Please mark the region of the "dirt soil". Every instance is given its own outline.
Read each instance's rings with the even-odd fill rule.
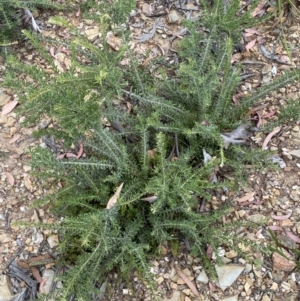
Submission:
[[[0,264],[3,272],[0,285],[0,293],[5,301],[17,295],[30,285],[40,292],[48,292],[44,286],[51,284],[53,276],[45,276],[46,271],[56,271],[54,263],[48,260],[47,254],[54,255],[59,238],[56,232],[35,227],[15,225],[14,222],[32,222],[53,223],[54,219],[45,206],[35,210],[30,207],[34,201],[49,193],[49,187],[30,174],[30,149],[37,145],[51,148],[51,138],[33,139],[32,132],[37,128],[44,128],[53,126],[52,120],[45,117],[35,127],[25,128],[21,124],[27,116],[19,116],[13,111],[0,115],[0,170],[1,174],[0,187]],[[248,186],[242,185],[237,194],[216,192],[211,203],[203,203],[204,210],[215,209],[232,197],[233,204],[230,215],[224,217],[223,222],[233,220],[264,221],[262,226],[257,229],[241,228],[238,235],[256,242],[264,248],[275,244],[268,230],[272,230],[279,242],[285,255],[293,259],[297,259],[294,249],[298,250],[300,242],[300,117],[289,125],[283,124],[278,128],[270,130],[270,135],[257,132],[250,140],[257,147],[274,151],[273,161],[278,165],[277,169],[256,170],[249,166],[245,167],[249,171]],[[257,266],[250,264],[249,258],[242,258],[233,250],[219,248],[219,254],[226,264],[223,268],[217,266],[218,281],[208,278],[201,265],[199,258],[194,258],[188,254],[188,243],[182,243],[178,257],[174,258],[168,248],[162,249],[162,258],[153,260],[151,269],[157,280],[157,289],[156,296],[161,300],[183,301],[198,300],[218,300],[293,301],[300,300],[299,292],[300,274],[294,262],[272,252],[267,258],[258,252],[251,255],[263,263]],[[241,42],[245,51],[234,53],[232,57],[233,67],[238,63],[243,65],[242,82],[233,99],[234,102],[242,102],[243,97],[251,93],[256,89],[282,75],[288,70],[300,67],[300,54],[298,45],[300,34],[299,19],[285,9],[281,26],[275,17],[258,27],[245,30]],[[137,3],[137,9],[131,13],[128,24],[132,33],[131,45],[142,64],[147,65],[154,58],[162,54],[170,65],[176,60],[176,43],[186,32],[182,23],[183,18],[198,18],[201,12],[197,2],[187,3],[183,9],[175,2],[169,7],[155,3]],[[299,100],[300,92],[300,81],[282,88],[261,100],[249,113],[259,127],[271,120],[276,120],[280,111],[289,99]],[[117,275],[111,272],[94,300],[150,300],[151,295],[137,275],[132,275],[132,286],[116,281]],[[96,45],[101,47],[98,25],[92,20],[84,19],[80,12],[68,13],[58,13],[65,17]],[[71,38],[71,33],[66,29],[49,24],[50,11],[34,15],[43,30],[42,36],[61,40]],[[34,48],[25,41],[13,46],[19,58],[26,63],[46,67],[45,63]],[[57,67],[63,72],[69,68],[70,62],[67,49],[57,47],[47,42],[44,47],[50,52]],[[25,263],[22,271],[36,282],[28,284],[28,280],[22,280],[7,271],[12,261]],[[0,89],[0,108],[4,108],[19,97],[11,90]],[[112,34],[106,41],[117,52],[121,41]],[[275,8],[260,6],[256,14],[275,14]],[[30,257],[41,255],[34,266],[26,266],[30,261]],[[0,70],[3,75],[6,69],[4,59],[0,57]],[[283,47],[281,42],[284,38],[287,48]]]

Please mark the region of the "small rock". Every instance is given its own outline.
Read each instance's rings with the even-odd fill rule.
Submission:
[[[202,283],[203,283],[207,284],[209,280],[205,271],[203,269],[198,276],[196,280]]]
[[[11,242],[12,240],[11,236],[7,233],[1,233],[0,236],[0,240],[1,244]]]
[[[238,277],[243,271],[245,268],[245,266],[243,265],[231,264],[227,265],[221,266],[215,266],[218,277],[219,287],[223,290],[224,290],[232,284]]]
[[[99,36],[99,29],[98,27],[94,27],[96,28],[86,30],[85,33],[87,36],[88,40],[92,41],[92,42],[96,40]]]
[[[94,20],[85,19],[84,22],[88,25],[92,25],[94,22]]]
[[[185,284],[184,280],[180,277],[178,277],[177,282],[178,286],[179,285]]]
[[[264,294],[261,300],[264,301],[271,301],[270,297],[266,294]]]
[[[58,245],[59,241],[58,236],[56,235],[51,235],[51,236],[47,238],[47,241],[49,245],[52,249],[56,247]]]
[[[260,222],[266,219],[266,216],[261,214],[255,214],[253,215],[249,216],[248,215],[247,220],[249,220],[253,222]]]
[[[164,279],[161,275],[160,277],[155,280],[159,283],[157,284],[161,284],[164,280]]]
[[[299,127],[297,124],[292,130],[295,132],[298,132],[300,128]]]
[[[118,51],[120,48],[122,44],[122,39],[119,38],[115,36],[111,33],[108,33],[106,39],[107,44],[113,48],[114,50]]]
[[[191,276],[191,271],[188,269],[186,268],[182,270],[182,272],[185,276],[189,277],[187,276]]]
[[[246,264],[245,272],[247,273],[251,272],[252,268],[252,265],[250,264]]]
[[[283,220],[282,223],[282,227],[291,227],[295,224],[289,219],[285,219],[287,220]]]
[[[8,95],[4,93],[0,93],[0,106],[3,106],[8,103],[11,97],[11,96]]]
[[[5,115],[0,115],[0,124],[5,124],[7,121],[7,116]]]
[[[289,154],[298,158],[300,158],[300,150],[293,150],[289,152]]]
[[[185,295],[189,296],[191,292],[191,290],[189,289],[183,289],[182,291]]]
[[[8,276],[0,274],[0,300],[3,301],[7,301],[12,300],[14,296],[13,295],[13,289]]]
[[[236,251],[232,250],[228,251],[230,252],[226,252],[226,254],[225,254],[227,258],[231,259],[237,257],[238,253]]]
[[[278,289],[278,283],[274,282],[273,281],[271,288],[270,286],[270,290],[277,291]]]
[[[36,244],[41,244],[44,238],[43,239],[43,234],[39,232],[36,232],[32,237],[32,241]]]
[[[250,290],[253,285],[253,280],[249,277],[246,278],[246,284],[245,282],[244,288],[246,292],[246,293]]]
[[[24,165],[23,168],[24,172],[26,172],[26,173],[30,171],[31,170],[31,166]]]
[[[167,18],[168,23],[179,23],[180,19],[180,17],[179,13],[175,10],[171,10],[168,15]]]
[[[285,249],[281,248],[281,250],[283,253],[288,259],[287,259],[275,252],[274,252],[272,256],[273,264],[273,268],[277,270],[288,272],[292,271],[296,266],[296,264],[294,261],[290,260],[288,260],[290,259],[294,259],[292,257]]]
[[[238,301],[238,295],[239,294],[235,295],[223,298],[224,299],[220,299],[220,301]]]
[[[30,180],[28,176],[27,178],[25,178],[23,182],[25,187],[31,192],[33,192],[34,189],[33,188],[31,180]]]
[[[50,119],[42,119],[42,121],[41,119],[38,125],[38,126],[40,129],[44,129],[48,127],[51,121]]]
[[[17,131],[17,128],[15,127],[11,127],[9,132],[12,137]]]
[[[54,270],[50,269],[45,269],[43,272],[42,277],[43,279],[47,279],[47,280],[43,287],[43,293],[48,294],[50,291],[51,286],[54,278],[55,274]]]
[[[281,289],[285,291],[285,292],[290,291],[291,288],[289,283],[284,281],[281,283]]]
[[[40,221],[39,217],[36,210],[35,209],[31,218],[31,221],[35,223],[39,223]]]
[[[8,117],[7,121],[5,125],[5,127],[12,127],[15,123],[16,122],[15,118],[11,117]]]

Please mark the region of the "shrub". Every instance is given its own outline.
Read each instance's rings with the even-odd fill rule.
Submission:
[[[253,21],[247,14],[237,17],[235,0],[224,13],[223,0],[216,0],[213,5],[203,2],[205,9],[200,22],[186,22],[190,34],[180,42],[178,57],[179,61],[168,74],[160,60],[155,60],[146,68],[140,68],[139,63],[127,46],[128,33],[120,27],[117,35],[125,41],[118,52],[113,52],[103,40],[101,49],[92,44],[61,18],[54,18],[51,22],[69,28],[75,35],[70,45],[72,64],[69,71],[60,73],[53,64],[53,60],[42,47],[38,40],[27,32],[26,34],[55,72],[54,77],[37,66],[23,64],[12,57],[8,58],[10,68],[5,79],[5,85],[12,87],[19,93],[22,113],[26,115],[26,124],[34,124],[44,114],[52,117],[58,126],[40,131],[35,135],[51,135],[64,140],[66,148],[72,144],[83,145],[86,156],[82,158],[63,158],[59,160],[50,151],[38,148],[32,152],[32,164],[36,173],[47,183],[50,179],[60,181],[61,188],[40,202],[49,202],[57,215],[64,218],[63,223],[56,225],[62,236],[60,250],[63,256],[62,261],[75,264],[64,277],[65,281],[62,299],[75,295],[78,299],[89,300],[96,283],[104,280],[108,271],[115,267],[126,277],[134,267],[151,283],[147,257],[157,254],[162,244],[178,245],[182,236],[190,241],[192,253],[200,256],[205,267],[211,269],[210,262],[206,255],[206,249],[208,245],[215,249],[224,244],[237,250],[237,241],[250,244],[235,235],[236,223],[222,225],[219,218],[226,213],[231,203],[222,204],[220,210],[204,213],[199,212],[201,198],[210,199],[214,189],[229,189],[236,185],[244,171],[244,163],[260,166],[265,164],[266,153],[235,144],[227,148],[221,134],[247,123],[246,114],[249,107],[271,91],[299,78],[299,71],[288,75],[263,88],[237,105],[232,104],[232,96],[240,82],[239,69],[233,70],[230,61],[234,43],[238,43],[240,30]],[[213,180],[218,170],[221,175],[224,168],[231,170],[234,181],[227,181],[219,177],[218,181]],[[109,30],[112,22],[104,14],[100,20],[100,29]],[[20,73],[27,74],[34,82],[27,82],[24,76],[17,77]],[[114,194],[114,206],[107,208],[107,203]],[[129,65],[119,66],[123,58],[129,59]],[[89,64],[82,63],[81,57],[88,58]],[[155,72],[149,72],[155,66]]]

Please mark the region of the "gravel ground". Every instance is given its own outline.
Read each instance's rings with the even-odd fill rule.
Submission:
[[[25,128],[21,125],[26,116],[19,116],[13,111],[0,116],[0,173],[0,262],[3,272],[0,283],[0,300],[9,300],[29,285],[24,279],[21,281],[8,273],[8,267],[17,254],[15,262],[25,264],[23,272],[31,277],[37,290],[47,292],[49,284],[52,280],[55,267],[46,254],[54,254],[59,239],[55,232],[34,227],[27,227],[13,224],[17,222],[31,222],[54,223],[54,218],[49,212],[47,206],[35,210],[30,207],[33,202],[49,192],[50,188],[30,175],[30,149],[37,145],[49,148],[49,139],[33,139],[32,132],[37,128],[53,126],[52,121],[45,117],[36,127]],[[250,264],[249,258],[242,258],[234,251],[220,247],[219,255],[223,256],[226,265],[217,268],[218,281],[208,278],[203,269],[200,260],[189,255],[186,244],[181,244],[178,257],[174,258],[167,247],[162,250],[163,257],[152,261],[152,271],[157,280],[157,295],[160,300],[184,301],[195,300],[220,300],[229,301],[246,300],[265,301],[274,300],[299,301],[298,290],[300,275],[293,262],[274,253],[267,258],[257,252],[251,256],[262,261],[261,265],[256,267]],[[275,159],[278,164],[277,170],[258,171],[249,166],[248,186],[241,186],[237,194],[216,192],[212,202],[205,205],[205,209],[210,210],[218,207],[229,198],[233,198],[233,205],[229,216],[224,217],[223,223],[232,220],[264,220],[263,226],[254,231],[245,227],[240,229],[239,235],[256,242],[264,248],[273,243],[268,230],[273,230],[287,257],[295,258],[292,249],[298,249],[300,241],[300,139],[299,118],[290,125],[282,125],[266,144],[266,136],[259,132],[250,138],[252,146],[267,148],[277,153]],[[244,31],[243,45],[249,50],[232,56],[232,64],[242,63],[244,79],[233,101],[240,101],[246,95],[283,74],[287,70],[300,67],[300,54],[297,47],[300,33],[300,25],[295,17],[286,18],[282,34],[276,25],[276,20],[269,21],[261,26]],[[170,64],[176,59],[176,39],[185,33],[180,21],[187,15],[175,8],[159,18],[148,17],[153,12],[150,3],[140,3],[130,19],[130,28],[133,34],[132,46],[141,62],[147,64],[145,53],[150,49],[151,56],[163,55]],[[289,99],[299,99],[300,83],[295,83],[282,88],[261,100],[249,113],[261,124],[277,119],[278,113]],[[117,275],[111,272],[101,290],[110,296],[107,300],[150,300],[150,294],[143,283],[136,275],[132,275],[132,286],[128,289],[127,284],[116,281]],[[99,28],[95,21],[83,19],[75,13],[69,13],[64,16],[96,45],[100,45]],[[49,12],[34,16],[43,24],[45,37],[69,39],[71,35],[67,30],[48,24]],[[38,64],[45,68],[45,63],[34,49],[25,42],[14,46],[18,55],[24,62]],[[47,49],[52,53],[56,65],[63,71],[70,67],[70,59],[66,51],[46,45]],[[19,97],[10,90],[2,89],[0,95],[0,109]],[[292,52],[292,61],[278,40],[283,35]],[[106,40],[116,51],[122,41],[112,35]],[[34,269],[26,267],[31,257],[41,255]],[[196,4],[192,4],[188,7],[193,12],[189,15],[196,18],[198,13]],[[0,71],[5,73],[5,61],[0,57]],[[268,60],[268,54],[275,48],[274,61]],[[151,39],[147,39],[145,33],[153,32]],[[49,271],[51,276],[45,276]]]

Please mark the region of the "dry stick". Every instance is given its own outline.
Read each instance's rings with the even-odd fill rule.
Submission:
[[[5,228],[6,230],[10,230],[10,217],[9,219],[10,210],[8,210],[5,215]]]
[[[17,257],[18,257],[23,250],[24,248],[24,246],[20,247],[17,251],[7,263],[5,269],[9,268],[9,267],[11,264],[16,258]]]
[[[206,199],[204,198],[202,198],[201,205],[200,206],[199,213],[203,213],[204,211],[204,210],[206,203]]]
[[[171,151],[169,156],[168,156],[167,160],[171,160],[174,154],[176,146],[175,147],[175,143],[174,143]]]
[[[175,135],[175,140],[176,152],[178,159],[180,155],[179,151],[178,142],[178,137],[176,133]]]

